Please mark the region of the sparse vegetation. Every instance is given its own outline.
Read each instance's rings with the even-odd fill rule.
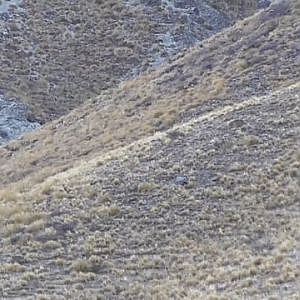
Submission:
[[[79,157],[84,161],[111,150],[116,149],[143,137],[150,136],[157,131],[165,130],[180,122],[218,106],[239,102],[253,96],[263,95],[268,91],[290,85],[298,81],[296,61],[297,51],[292,46],[292,41],[297,41],[297,27],[298,19],[293,13],[283,9],[282,15],[272,16],[271,8],[264,19],[258,14],[211,38],[202,43],[202,47],[196,47],[183,56],[154,72],[141,76],[134,80],[122,83],[119,87],[108,90],[62,119],[49,124],[39,131],[26,136],[22,140],[8,145],[0,149],[0,171],[3,175],[2,184],[19,181],[25,176],[35,183],[40,182],[47,178],[73,166]],[[255,63],[241,72],[237,63],[247,55],[254,57],[256,52],[265,57],[264,62]],[[284,64],[276,57],[284,54],[286,50],[288,54]],[[259,37],[259,43],[252,54],[253,44]],[[265,55],[264,50],[275,50],[272,55]],[[53,141],[50,145],[44,142],[49,139]],[[276,44],[273,40],[276,35]],[[233,37],[236,42],[232,42]]]
[[[189,13],[186,14],[187,9],[156,3],[146,3],[141,0],[139,5],[133,5],[126,1],[113,0],[101,1],[92,1],[78,0],[70,5],[68,1],[41,0],[23,2],[24,9],[21,15],[17,9],[13,10],[13,18],[0,23],[1,27],[5,33],[5,39],[1,39],[0,43],[2,51],[0,57],[1,66],[0,79],[1,88],[7,96],[17,98],[28,104],[32,112],[32,116],[42,122],[52,120],[67,113],[88,99],[97,96],[104,90],[117,85],[125,78],[130,78],[160,63],[184,47],[190,46],[197,41],[207,37],[218,31],[235,19],[237,15],[227,14],[231,9],[223,7],[218,8],[214,12],[210,7],[210,2],[205,0],[206,9],[218,16],[219,20],[205,16],[205,22],[194,13],[192,3],[187,3]],[[234,5],[239,15],[241,7]],[[183,30],[179,32],[175,29],[179,26]],[[173,10],[171,19],[169,9]],[[190,39],[191,30],[194,37]],[[174,42],[170,44],[169,39]]]
[[[299,228],[300,224],[299,187],[300,154],[299,149],[299,101],[300,85],[297,61],[297,49],[299,20],[295,0],[274,3],[272,7],[236,24],[232,27],[192,48],[158,69],[113,87],[67,115],[46,125],[41,129],[0,148],[0,298],[72,299],[268,299],[297,299],[299,292]],[[105,18],[129,17],[121,1],[92,1],[91,8],[97,6]],[[133,46],[128,43],[115,48],[115,55],[122,58],[132,53]],[[111,34],[116,39],[121,28],[116,27]],[[50,1],[47,13],[54,13]],[[152,27],[145,21],[138,26]],[[213,2],[220,8],[225,4]],[[137,13],[143,13],[138,6]]]

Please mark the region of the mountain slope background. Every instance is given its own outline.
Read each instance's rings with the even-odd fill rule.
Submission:
[[[297,299],[299,293],[300,197],[299,109],[300,105],[300,47],[300,10],[299,1],[275,1],[270,7],[236,23],[231,27],[174,56],[159,67],[103,91],[68,114],[19,139],[0,148],[0,293],[4,298],[41,299],[255,299]]]
[[[87,99],[99,95],[102,90],[115,86],[122,81],[161,64],[174,54],[215,33],[234,22],[238,18],[254,12],[257,7],[257,1],[247,1],[245,5],[240,1],[206,1],[202,0],[176,1],[122,1],[118,0],[102,1],[65,0],[61,1],[36,1],[28,0],[13,9],[11,15],[0,20],[1,35],[0,42],[1,51],[0,58],[1,67],[0,78],[0,89],[9,98],[13,97],[28,105],[32,113],[29,117],[43,123],[63,115],[76,107]]]
[[[288,1],[275,4],[265,11],[238,23],[233,27],[209,39],[162,68],[109,90],[77,109],[67,116],[46,125],[43,129],[1,148],[0,169],[2,174],[1,183],[4,184],[21,181],[25,177],[32,182],[39,181],[73,165],[78,158],[87,160],[98,154],[117,148],[144,136],[151,136],[155,131],[164,130],[176,123],[186,120],[211,109],[255,96],[262,95],[276,89],[295,83],[299,80],[299,42],[299,21],[298,12],[292,10]]]
[[[33,294],[44,299],[55,299],[80,297],[84,299],[112,298],[121,299],[182,299],[263,298],[277,296],[286,299],[297,299],[299,275],[299,152],[297,138],[299,131],[299,94],[300,88],[299,83],[265,96],[252,98],[239,103],[214,110],[191,121],[100,156],[34,186],[31,190],[18,195],[6,193],[6,198],[2,199],[1,211],[2,233],[0,274],[5,274],[1,279],[3,295],[7,297],[29,297]]]

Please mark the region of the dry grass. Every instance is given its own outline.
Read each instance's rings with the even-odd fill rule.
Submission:
[[[74,166],[78,160],[86,161],[98,154],[120,147],[146,136],[151,136],[154,132],[168,129],[178,122],[185,121],[208,110],[248,98],[254,95],[262,95],[271,90],[290,85],[298,80],[296,60],[297,50],[294,42],[298,41],[297,30],[298,19],[296,15],[275,5],[273,10],[282,10],[274,17],[271,9],[265,13],[258,14],[215,36],[171,63],[155,72],[150,73],[131,81],[122,83],[118,88],[109,90],[80,108],[76,109],[69,115],[51,123],[38,132],[27,135],[23,140],[12,143],[0,150],[1,173],[3,177],[1,183],[17,182],[26,177],[25,186],[41,182],[46,178]],[[250,61],[250,67],[242,70],[237,63],[241,60],[253,59],[253,48],[264,60]],[[284,64],[279,59],[280,55],[285,57]],[[267,51],[274,50],[273,56]],[[44,141],[51,140],[51,144]]]
[[[299,127],[294,115],[299,103],[299,83],[269,95],[252,99],[208,113],[191,121],[109,153],[100,157],[51,178],[35,186],[33,190],[21,195],[35,207],[36,215],[48,215],[47,222],[25,241],[17,239],[32,220],[30,214],[21,219],[17,213],[14,224],[22,227],[13,228],[5,238],[4,250],[15,249],[6,259],[4,273],[10,276],[18,274],[19,266],[11,266],[15,252],[26,248],[28,267],[16,281],[17,285],[11,290],[5,278],[8,287],[3,290],[5,294],[31,295],[30,282],[42,280],[42,286],[37,283],[40,294],[47,295],[54,284],[57,293],[61,293],[66,297],[92,298],[99,294],[106,298],[131,298],[140,299],[151,298],[174,299],[272,298],[279,294],[288,299],[296,298],[299,267],[295,254],[299,243],[299,195],[298,174],[300,163],[297,148],[296,133]],[[176,186],[175,179],[178,174],[187,176],[192,186]],[[42,198],[32,200],[38,189],[43,190],[44,185],[53,187]],[[35,273],[36,264],[52,265]],[[68,196],[56,197],[58,190],[64,190]],[[243,120],[245,128],[241,132],[238,120]],[[280,113],[284,122],[274,123]],[[268,135],[260,129],[268,127]],[[68,285],[68,292],[61,289]],[[259,142],[253,143],[253,135]]]
[[[53,299],[59,298],[106,299],[268,299],[274,298],[297,299],[299,292],[299,194],[299,92],[300,86],[295,57],[298,18],[296,10],[287,10],[279,3],[268,10],[241,22],[221,35],[212,38],[161,69],[124,83],[108,92],[110,98],[105,102],[105,93],[66,116],[49,124],[44,128],[0,149],[1,194],[0,201],[0,284],[0,290],[2,297]],[[264,63],[260,58],[270,48],[283,58],[284,63],[275,56],[266,56]],[[177,176],[186,176],[187,185],[178,184]]]
[[[15,13],[14,17],[0,24],[7,36],[0,41],[2,50],[0,57],[2,69],[0,73],[0,83],[1,87],[7,95],[17,98],[29,105],[32,115],[28,118],[36,118],[43,122],[52,120],[67,113],[89,98],[97,96],[104,90],[113,86],[117,86],[124,78],[132,77],[154,65],[156,60],[165,60],[169,57],[168,48],[161,40],[161,36],[168,31],[174,40],[179,40],[172,53],[192,44],[184,37],[192,32],[199,41],[214,33],[215,29],[205,25],[213,22],[204,15],[204,20],[196,19],[191,25],[185,18],[177,16],[168,17],[168,7],[157,3],[147,4],[141,1],[140,5],[133,5],[128,1],[110,0],[100,2],[80,0],[70,6],[69,1],[40,0],[42,1],[26,1],[24,15]],[[226,14],[232,9],[223,6],[218,9]],[[231,15],[227,19],[227,23],[236,17]],[[234,4],[238,12],[243,8]],[[34,38],[34,47],[32,43]]]

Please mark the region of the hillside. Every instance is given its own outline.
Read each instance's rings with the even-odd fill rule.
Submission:
[[[213,35],[213,30],[193,47],[184,50],[167,48],[167,59],[153,64],[153,55],[146,56],[152,61],[144,70],[138,62],[136,75],[128,73],[132,65],[119,77],[112,72],[108,77],[115,82],[100,89],[98,96],[90,98],[67,114],[0,148],[0,298],[7,299],[240,299],[298,299],[300,272],[300,154],[299,150],[300,116],[300,6],[298,0],[275,1],[271,6]],[[196,2],[222,14],[228,25],[236,18],[247,15],[265,2],[211,1]],[[127,1],[127,13],[135,7],[133,22],[138,14],[160,18],[155,3],[175,4],[182,9],[182,1],[140,1]],[[109,9],[110,2],[97,1],[85,4],[88,13],[93,14],[96,3],[107,10],[107,19],[101,21],[107,25],[115,10]],[[86,96],[83,82],[82,90],[73,91],[75,96]],[[53,118],[48,113],[50,106],[41,113],[46,120]],[[41,1],[36,7],[37,14],[46,2]],[[75,0],[71,10],[82,2]],[[132,30],[133,40],[138,31]]]
[[[265,11],[238,23],[233,27],[209,39],[189,51],[169,64],[156,71],[143,75],[132,81],[125,82],[116,88],[108,90],[66,116],[47,125],[40,130],[31,134],[0,149],[0,172],[4,175],[0,179],[0,184],[4,185],[24,179],[31,182],[42,181],[45,177],[50,176],[74,165],[78,159],[88,160],[100,154],[127,144],[139,138],[152,135],[155,131],[164,130],[177,123],[194,117],[212,109],[247,99],[252,96],[258,96],[299,81],[299,12],[292,10],[288,2],[278,2]]]
[[[1,5],[6,12],[0,15],[0,46],[2,50],[0,54],[0,90],[9,98],[13,97],[28,105],[34,117],[41,122],[49,121],[65,114],[89,98],[98,95],[103,90],[116,85],[124,79],[135,76],[141,72],[159,65],[175,53],[219,31],[247,12],[252,13],[256,8],[256,1],[249,1],[251,5],[214,6],[207,0],[171,1],[144,1],[140,0],[130,1],[111,0],[107,1],[95,0],[91,1],[79,0],[74,1],[64,0],[60,1],[48,0],[35,1],[31,0],[12,2],[18,4],[9,10],[6,0]],[[235,10],[234,15],[228,12]]]
[[[107,153],[47,180],[19,196],[7,193],[1,208],[1,258],[0,277],[2,281],[2,290],[5,297],[26,297],[34,294],[43,299],[59,299],[63,296],[71,298],[90,299],[221,299],[225,298],[234,299],[246,298],[261,299],[278,296],[283,299],[297,299],[299,276],[299,235],[299,173],[300,159],[296,141],[299,131],[300,83],[265,96],[252,98],[235,104],[217,109],[166,131]]]

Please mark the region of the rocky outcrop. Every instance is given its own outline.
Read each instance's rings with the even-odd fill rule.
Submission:
[[[128,0],[126,5],[141,7],[142,11],[157,25],[155,28],[155,36],[158,43],[164,50],[161,52],[154,51],[149,62],[150,68],[155,68],[160,65],[173,55],[179,52],[183,49],[191,47],[198,42],[207,38],[217,32],[228,26],[232,23],[232,19],[219,9],[212,6],[208,1],[190,0]]]
[[[229,16],[234,19],[248,16],[254,13],[255,11],[258,7],[258,1],[256,0],[220,0],[209,0],[215,8],[220,9]]]
[[[28,108],[23,104],[19,101],[16,101],[12,99],[7,99],[4,95],[0,93],[0,146],[5,144],[9,141],[17,138],[28,132],[40,127],[40,123],[30,120],[30,114]],[[17,14],[21,12],[22,8],[21,9],[22,0],[5,0],[0,2],[0,20],[3,22],[7,22],[11,21],[14,17],[14,12]],[[1,30],[0,35],[2,41],[9,32],[5,30]],[[4,29],[3,27],[0,29]]]
[[[10,140],[18,137],[25,133],[33,130],[41,126],[40,124],[29,120],[29,112],[25,105],[17,102],[5,99],[0,93],[0,146],[4,144]]]
[[[5,1],[0,1],[0,14],[3,14],[8,13],[12,6],[18,7],[22,2],[22,0],[3,0]]]
[[[271,3],[271,0],[259,0],[258,3],[258,8],[260,9],[268,7]]]

